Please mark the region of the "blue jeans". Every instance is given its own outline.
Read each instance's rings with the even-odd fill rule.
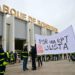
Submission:
[[[27,66],[28,58],[23,58],[23,70],[24,72],[27,68]]]

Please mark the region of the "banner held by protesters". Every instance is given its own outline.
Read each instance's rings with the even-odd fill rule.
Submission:
[[[35,37],[36,43],[37,53],[38,55],[45,54],[60,54],[67,53],[71,53],[75,52],[75,37],[72,26],[69,26],[68,28],[61,32],[60,33],[49,36],[40,35],[36,34]]]

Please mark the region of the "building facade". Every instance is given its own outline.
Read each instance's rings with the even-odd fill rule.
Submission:
[[[29,44],[28,45],[28,50],[30,50],[31,45],[34,45],[35,43],[35,34],[46,35],[50,35],[54,34],[58,32],[57,28],[54,27],[50,25],[35,19],[35,18],[30,17],[32,16],[28,16],[25,14],[15,10],[15,9],[7,7],[9,6],[4,5],[2,6],[0,6],[0,44],[2,44],[4,50],[7,51],[7,50],[15,52],[15,50],[22,50],[25,43]]]

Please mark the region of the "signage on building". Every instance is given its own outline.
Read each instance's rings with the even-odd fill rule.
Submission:
[[[29,16],[26,14],[18,11],[13,8],[8,7],[10,6],[4,5],[2,6],[0,6],[0,11],[4,13],[6,13],[12,15],[13,15],[18,18],[24,20],[28,21],[40,26],[45,28],[48,29],[49,29],[55,32],[58,32],[58,30],[52,26],[43,22],[40,21],[30,16]]]

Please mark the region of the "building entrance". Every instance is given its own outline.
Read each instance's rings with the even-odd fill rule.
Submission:
[[[23,50],[23,45],[25,42],[25,40],[16,39],[15,42],[15,50]]]
[[[25,40],[16,39],[15,42],[15,49],[17,53],[18,57],[22,59],[21,57],[21,53],[23,49],[23,46],[25,42]]]

